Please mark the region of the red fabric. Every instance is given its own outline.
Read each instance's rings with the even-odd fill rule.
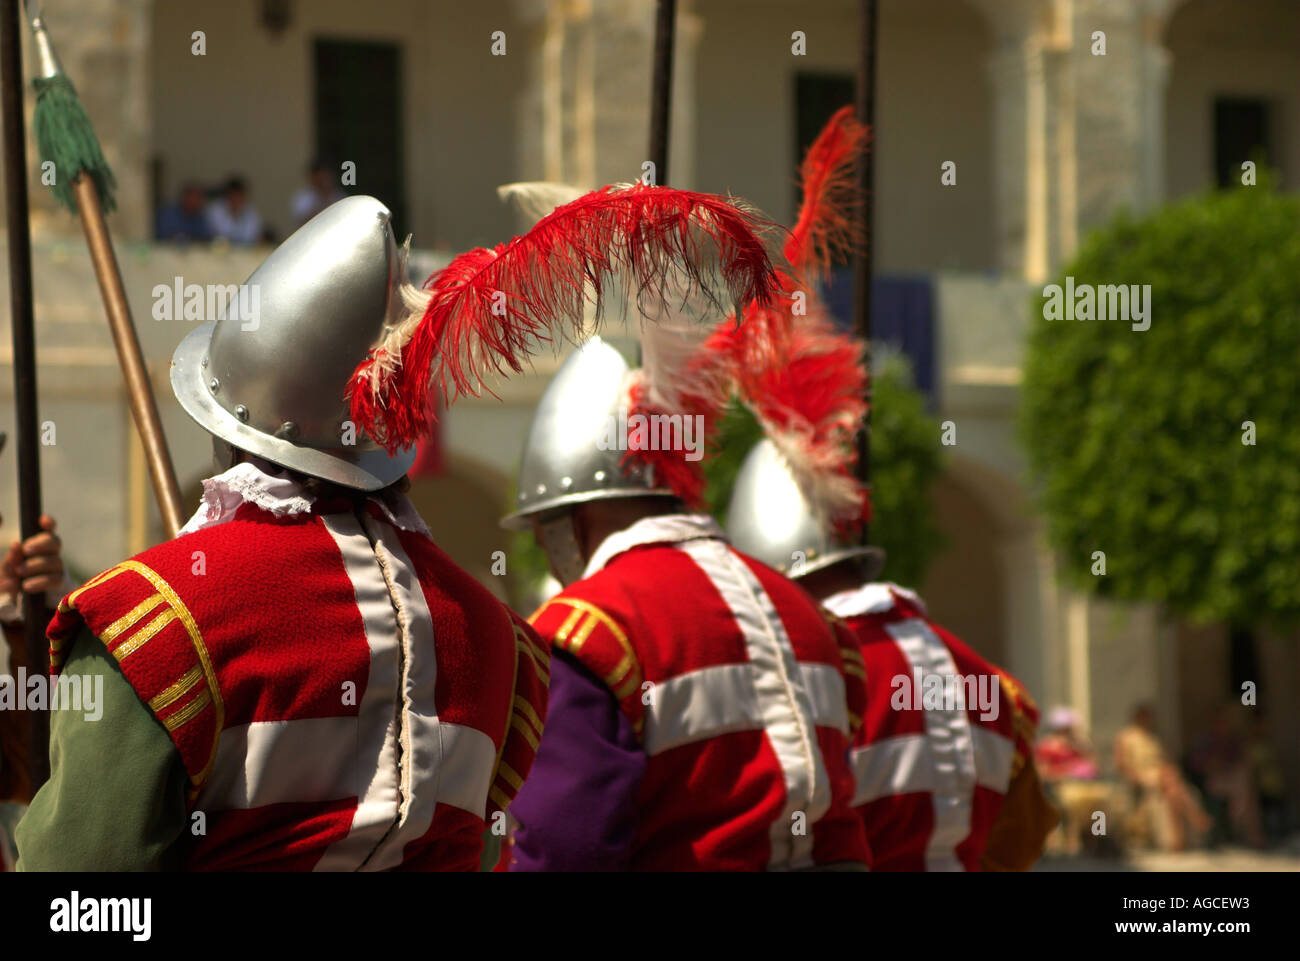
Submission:
[[[197,670],[199,682],[169,704],[153,709],[161,722],[192,714],[169,732],[192,780],[191,805],[214,763],[219,731],[257,721],[289,721],[358,715],[369,680],[371,653],[352,581],[336,542],[317,514],[278,518],[247,504],[230,521],[154,547],[94,579],[63,601],[49,629],[55,673],[64,647],[84,624],[113,651],[138,642],[141,630],[160,612],[178,615],[119,662],[140,699],[148,704]],[[523,777],[531,764],[532,749],[510,724],[517,693],[544,717],[546,688],[534,652],[547,650],[529,629],[423,535],[398,530],[397,537],[411,561],[430,614],[436,646],[437,675],[434,701],[440,720],[480,730]],[[310,870],[330,845],[349,834],[358,797],[319,802],[266,804],[258,808],[206,811],[206,834],[193,841],[187,852],[187,869]],[[426,835],[404,848],[405,867],[475,869],[491,801],[481,814],[445,812],[441,803]],[[157,593],[174,595],[115,636],[112,625]],[[512,798],[514,789],[497,765],[493,794]],[[212,692],[199,650],[208,657],[219,691]],[[346,681],[356,684],[355,697],[346,702],[340,695]],[[202,643],[196,643],[184,621],[191,617]],[[521,652],[522,637],[534,646],[531,657]],[[383,516],[372,503],[371,517]],[[248,769],[249,783],[259,772]]]
[[[888,631],[886,626],[913,619],[923,619],[948,649],[958,675],[996,675],[1000,682],[998,717],[985,720],[977,705],[967,705],[966,714],[972,727],[981,727],[1015,742],[1012,775],[1030,754],[1038,710],[1019,683],[1009,674],[987,661],[948,631],[927,619],[922,608],[901,594],[890,591],[894,604],[889,610],[845,619],[857,636],[867,678],[867,707],[861,729],[852,743],[855,749],[905,735],[926,735],[924,710],[895,710],[890,704],[895,692],[891,679],[912,674],[912,666]],[[873,871],[926,871],[926,852],[935,822],[931,793],[915,792],[882,797],[858,807],[872,853]],[[956,856],[966,871],[979,871],[981,854],[1004,800],[1004,794],[977,783],[972,789],[970,832],[956,847]]]
[[[738,622],[707,575],[688,554],[667,545],[643,545],[616,556],[603,570],[569,587],[531,618],[540,635],[576,657],[590,670],[605,681],[639,734],[645,725],[644,683],[656,685],[698,669],[747,662],[747,647]],[[639,795],[639,831],[629,862],[633,870],[755,870],[765,868],[772,857],[771,830],[784,813],[786,790],[782,769],[764,730],[740,730],[686,743],[650,756]],[[846,759],[849,737],[834,728],[817,726],[817,743],[832,786],[832,805],[811,828],[815,864],[867,860],[864,838],[850,805],[854,781]],[[835,635],[815,604],[797,585],[757,562],[736,553],[754,573],[783,623],[798,661],[843,666]],[[572,600],[597,610],[623,632],[635,655],[632,659],[612,628],[596,623],[575,651],[571,641],[574,630],[587,631],[585,616],[574,624]],[[860,703],[861,695],[849,695],[849,703]]]

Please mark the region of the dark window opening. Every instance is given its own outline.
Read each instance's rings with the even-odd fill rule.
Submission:
[[[355,185],[342,184],[343,192],[375,196],[392,210],[395,236],[402,237],[407,219],[403,158],[404,152],[401,54],[396,44],[370,42],[317,40],[314,47],[316,154],[342,176],[342,164],[349,161],[355,164]]]
[[[1253,98],[1232,98],[1220,97],[1214,101],[1214,139],[1216,183],[1220,189],[1241,185],[1242,163],[1249,160],[1259,165],[1271,166],[1274,162],[1271,139],[1270,108],[1266,101]]]

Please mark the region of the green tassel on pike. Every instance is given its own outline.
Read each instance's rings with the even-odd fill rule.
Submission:
[[[107,214],[115,209],[115,178],[104,157],[98,139],[73,85],[66,75],[35,78],[33,82],[37,96],[33,118],[33,127],[42,162],[54,162],[55,181],[51,189],[58,203],[75,213],[77,209],[72,187],[73,180],[79,175],[90,176],[96,188],[102,210]]]

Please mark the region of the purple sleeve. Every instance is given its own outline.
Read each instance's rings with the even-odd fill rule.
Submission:
[[[631,725],[608,689],[588,670],[564,652],[553,651],[548,708],[541,742],[531,772],[509,810],[518,823],[514,836],[513,871],[612,871],[625,870],[637,829],[637,794],[647,759]]]

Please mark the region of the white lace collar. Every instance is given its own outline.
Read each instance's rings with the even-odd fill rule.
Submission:
[[[181,535],[228,522],[242,505],[250,503],[278,517],[309,513],[315,498],[304,490],[303,486],[265,461],[255,459],[237,464],[223,473],[204,480],[201,506],[180,531]],[[430,536],[427,528],[408,498],[396,494],[396,503],[391,505],[382,498],[370,497],[371,501],[380,507],[389,521],[397,528]]]
[[[602,569],[616,556],[638,546],[660,543],[677,543],[700,538],[714,538],[726,540],[725,534],[714,518],[708,515],[699,513],[657,515],[644,518],[624,529],[608,536],[599,546],[590,559],[582,577],[588,577]]]
[[[883,613],[892,609],[895,603],[893,595],[896,593],[912,602],[924,613],[926,608],[918,594],[891,582],[873,582],[864,584],[859,587],[834,594],[823,601],[821,605],[837,617],[846,618],[860,616],[873,613]]]

